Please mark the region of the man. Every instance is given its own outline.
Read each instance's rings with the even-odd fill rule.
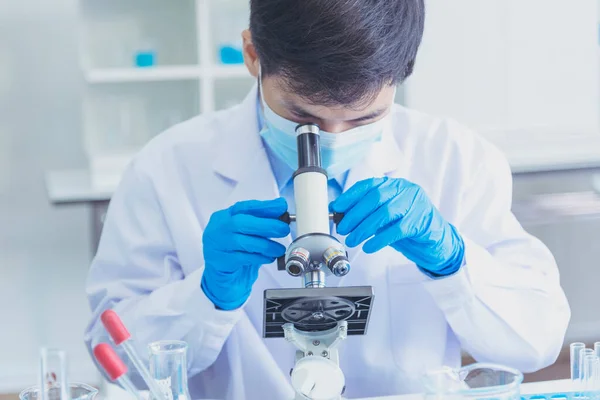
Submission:
[[[286,211],[294,212],[292,172],[297,167],[294,128],[301,123],[316,123],[322,129],[323,165],[328,173],[331,210],[346,213],[335,234],[350,248],[352,270],[340,284],[373,286],[376,298],[367,336],[350,336],[342,346],[340,364],[345,376],[347,398],[389,395],[420,390],[419,379],[425,371],[444,365],[459,366],[462,348],[480,361],[498,362],[528,372],[552,364],[559,352],[570,315],[552,255],[544,245],[524,231],[511,213],[511,172],[502,154],[474,133],[452,121],[434,118],[393,104],[395,87],[411,74],[423,29],[424,9],[422,0],[251,0],[250,30],[243,32],[245,64],[258,83],[241,105],[182,123],[153,139],[132,162],[111,202],[98,252],[92,265],[87,287],[93,315],[86,337],[89,347],[108,339],[97,317],[106,308],[116,309],[136,339],[141,355],[150,341],[175,338],[188,342],[190,389],[194,398],[283,399],[294,397],[288,380],[296,349],[282,339],[262,339],[263,290],[270,288],[299,287],[299,279],[277,270],[274,261],[296,235],[278,217]]]

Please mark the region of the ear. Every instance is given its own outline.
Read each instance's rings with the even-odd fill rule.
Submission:
[[[253,77],[258,77],[259,65],[259,61],[257,53],[255,48],[252,42],[252,36],[250,31],[247,29],[242,32],[243,46],[243,52],[244,62],[248,70]]]

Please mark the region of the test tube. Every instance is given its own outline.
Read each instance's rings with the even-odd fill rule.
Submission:
[[[576,387],[579,397],[588,398],[587,393],[587,387],[590,383],[587,382],[592,378],[586,375],[585,365],[585,361],[587,356],[594,356],[594,349],[585,348],[580,351],[579,362],[580,379],[576,385]]]
[[[105,343],[101,343],[94,348],[93,351],[95,357],[112,381],[116,381],[118,383],[138,400],[143,400],[143,398],[138,391],[135,386],[127,376],[127,367],[109,344]]]
[[[121,320],[117,313],[112,310],[107,310],[102,313],[101,318],[103,324],[113,340],[116,346],[121,346],[148,387],[149,390],[154,398],[160,400],[166,400],[161,389],[156,380],[152,378],[148,369],[144,364],[131,343],[130,344],[131,335]]]
[[[580,360],[581,351],[585,349],[585,344],[580,342],[574,342],[576,343],[571,343],[570,348],[570,358],[571,378],[572,382],[577,383],[581,378],[581,372],[580,368],[581,358]]]
[[[580,351],[580,364],[579,362],[580,378],[583,379],[584,377],[584,361],[585,357],[591,355],[595,355],[594,350],[589,348],[585,348]]]
[[[588,399],[595,399],[597,395],[598,391],[598,382],[600,374],[600,359],[594,354],[586,354],[583,358],[583,388],[585,392],[585,397]]]
[[[54,388],[58,385],[59,400],[70,400],[70,388],[67,373],[67,359],[66,352],[57,349],[47,348],[41,348],[40,357],[40,395],[41,400],[49,400],[52,396],[49,395],[49,389]]]
[[[594,345],[594,349],[595,355],[597,355],[600,359],[600,342],[595,342]]]

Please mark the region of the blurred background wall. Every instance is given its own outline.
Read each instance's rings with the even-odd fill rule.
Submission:
[[[254,82],[240,64],[239,33],[247,24],[247,1],[239,0],[0,0],[0,318],[0,393],[13,393],[35,382],[39,346],[57,346],[68,351],[73,379],[96,383],[99,379],[81,339],[89,313],[84,292],[85,277],[101,225],[103,212],[125,164],[144,143],[166,127],[197,114],[227,107],[241,100]],[[594,295],[600,276],[600,247],[595,245],[600,233],[600,180],[596,179],[600,166],[598,38],[598,6],[596,1],[526,0],[429,0],[426,33],[415,74],[399,92],[397,102],[469,123],[505,151],[515,174],[514,210],[527,229],[543,239],[557,256],[564,286],[574,311],[567,340],[600,340],[600,316],[595,311]]]
[[[0,316],[0,392],[20,389],[35,382],[38,347],[46,344],[62,347],[70,353],[74,373],[89,377],[92,370],[82,340],[88,309],[84,291],[84,283],[91,250],[86,206],[56,208],[49,203],[43,177],[48,168],[76,168],[85,166],[86,160],[82,145],[81,125],[82,77],[78,62],[77,29],[77,0],[2,0],[0,4]]]

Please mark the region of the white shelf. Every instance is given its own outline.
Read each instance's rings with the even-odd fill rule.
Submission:
[[[251,77],[245,65],[241,65],[231,65],[215,66],[210,68],[206,71],[206,75],[215,78],[236,78]]]
[[[78,177],[76,189],[88,185],[92,196],[107,196],[118,182],[124,163],[104,155],[110,148],[117,154],[134,149],[134,153],[153,137],[168,127],[199,114],[208,113],[228,107],[244,98],[251,83],[251,77],[244,64],[221,64],[219,50],[224,45],[241,46],[240,32],[247,27],[249,8],[246,0],[190,0],[175,2],[151,0],[152,6],[144,7],[148,2],[125,5],[130,2],[98,2],[81,0],[81,66],[85,84],[83,111],[84,138],[89,164],[87,177]],[[158,56],[158,64],[148,67],[137,67],[133,64],[134,54],[145,49],[153,49]],[[61,192],[57,189],[55,201],[70,201],[80,198],[81,193]],[[70,190],[75,188],[57,183],[55,186]]]
[[[189,80],[200,79],[204,77],[223,78],[232,78],[245,77],[249,76],[245,65],[217,66],[206,68],[196,65],[189,66],[166,66],[156,67],[134,68],[91,69],[85,73],[86,81],[91,84],[114,83],[137,82]]]
[[[169,66],[157,67],[135,68],[92,69],[87,71],[85,75],[88,83],[108,83],[131,82],[165,81],[174,80],[184,80],[199,79],[202,75],[202,67],[193,65],[191,66]]]

